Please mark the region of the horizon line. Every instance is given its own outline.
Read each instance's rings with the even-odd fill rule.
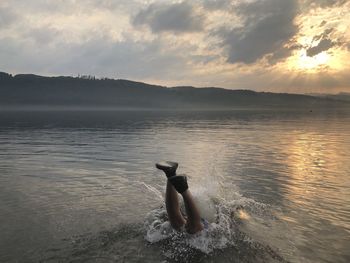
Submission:
[[[58,78],[62,77],[67,78],[82,79],[90,81],[105,81],[109,80],[116,81],[127,81],[131,82],[140,83],[152,86],[156,86],[164,88],[183,88],[206,89],[220,89],[230,91],[249,91],[257,93],[266,93],[281,94],[304,95],[314,96],[333,95],[341,95],[343,94],[350,95],[350,92],[344,91],[339,91],[336,93],[321,93],[317,92],[301,93],[286,92],[268,91],[258,91],[251,89],[233,89],[216,86],[199,86],[185,85],[169,86],[165,85],[153,84],[142,81],[119,78],[102,77],[98,77],[94,75],[86,74],[79,74],[75,76],[73,75],[43,75],[32,73],[17,73],[15,74],[4,71],[0,71],[0,75],[1,73],[9,75],[14,78],[21,75],[34,76],[48,78]]]

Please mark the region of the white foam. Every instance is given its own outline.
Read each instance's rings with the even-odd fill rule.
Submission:
[[[163,207],[158,208],[150,212],[146,218],[144,226],[146,234],[145,239],[151,243],[165,244],[163,250],[163,254],[167,257],[172,258],[177,257],[180,253],[183,257],[186,253],[190,254],[194,251],[199,251],[205,254],[210,254],[216,250],[220,250],[243,243],[259,247],[270,254],[275,251],[279,251],[279,246],[284,249],[288,249],[288,245],[284,244],[276,244],[276,240],[280,243],[285,241],[279,237],[284,232],[283,225],[276,223],[271,207],[265,204],[257,202],[251,199],[243,197],[238,193],[230,193],[230,198],[236,198],[229,201],[222,197],[210,197],[207,191],[200,189],[195,192],[203,214],[207,212],[206,217],[211,219],[208,228],[194,235],[187,234],[185,231],[181,232],[174,231],[168,221],[166,209]],[[272,226],[277,229],[277,232],[270,227]],[[275,237],[278,232],[279,238]],[[290,251],[282,254],[287,255]]]
[[[206,229],[194,235],[187,234],[185,231],[178,232],[173,229],[168,221],[167,213],[164,204],[163,193],[155,188],[145,184],[146,189],[157,197],[160,201],[160,207],[150,212],[147,216],[144,224],[145,232],[145,239],[151,243],[164,244],[163,249],[163,253],[166,257],[175,258],[179,255],[191,254],[194,250],[206,254],[210,254],[216,250],[220,250],[232,246],[242,245],[242,243],[249,244],[259,243],[258,247],[267,248],[266,251],[278,251],[279,246],[286,250],[290,244],[286,244],[280,234],[286,232],[283,225],[277,222],[274,213],[274,209],[270,206],[242,196],[237,188],[234,184],[221,184],[222,178],[214,170],[210,172],[210,176],[205,177],[198,181],[198,178],[189,178],[190,189],[200,210],[202,217],[209,221],[209,227]],[[272,225],[276,230],[272,229]]]

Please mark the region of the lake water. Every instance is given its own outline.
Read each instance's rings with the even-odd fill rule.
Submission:
[[[131,112],[114,111],[0,112],[0,262],[259,262],[350,262],[350,114],[335,111],[321,112],[277,112],[264,111],[203,112]],[[194,236],[174,232],[167,223],[165,210],[162,206],[166,180],[163,174],[155,169],[154,163],[161,160],[179,161],[179,173],[187,173],[190,188],[195,196],[203,214],[211,223],[208,230]]]

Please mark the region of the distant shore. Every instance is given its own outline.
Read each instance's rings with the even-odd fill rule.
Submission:
[[[203,88],[187,87],[166,87],[119,79],[97,79],[93,76],[73,77],[47,77],[29,74],[21,74],[13,76],[7,73],[0,73],[0,110],[18,110],[22,109],[41,110],[117,110],[229,110],[267,109],[304,110],[340,108],[350,108],[350,95],[346,93],[335,95],[311,95],[264,92],[257,92],[250,90],[231,90],[213,87]]]

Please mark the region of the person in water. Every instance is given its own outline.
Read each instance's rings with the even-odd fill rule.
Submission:
[[[156,167],[164,172],[167,178],[167,182],[165,198],[165,202],[169,220],[172,227],[176,230],[180,231],[184,225],[186,230],[189,234],[194,234],[204,229],[206,221],[201,218],[199,210],[195,203],[192,195],[189,189],[186,176],[176,175],[176,171],[179,163],[174,162],[166,161],[164,162],[160,162],[156,164]],[[187,217],[183,216],[180,210],[180,206],[178,197],[178,193],[182,196],[185,206],[186,213]]]

